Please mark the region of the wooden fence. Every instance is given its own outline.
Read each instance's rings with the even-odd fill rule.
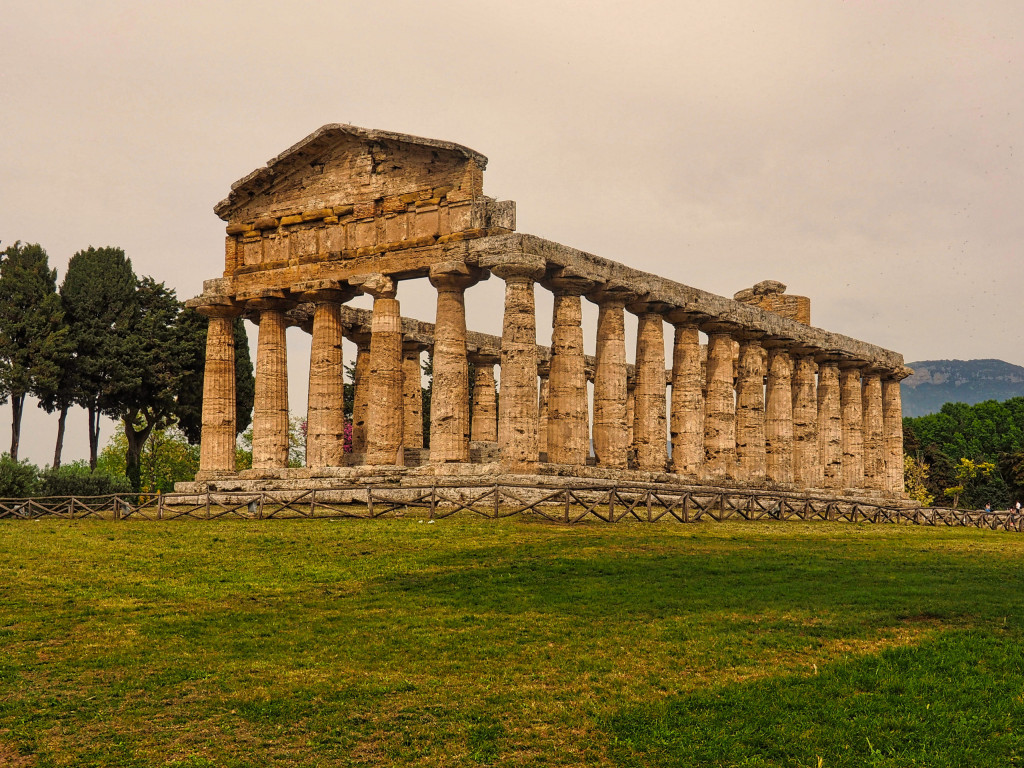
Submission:
[[[115,495],[92,497],[59,497],[24,499],[0,499],[0,519],[33,520],[48,517],[71,519],[155,520],[240,518],[245,520],[348,518],[375,518],[416,515],[428,519],[441,519],[457,513],[475,514],[491,520],[525,514],[568,525],[590,520],[608,523],[677,521],[683,523],[731,520],[816,520],[944,526],[962,526],[1021,532],[1023,516],[1014,512],[987,512],[934,508],[917,508],[852,500],[763,491],[631,485],[561,488],[503,483],[459,485],[388,486],[345,486],[305,491],[209,492],[202,494]]]

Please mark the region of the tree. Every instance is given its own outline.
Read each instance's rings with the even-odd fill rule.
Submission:
[[[201,438],[202,418],[202,402],[204,381],[207,328],[207,320],[194,310],[186,308],[179,314],[178,321],[180,328],[180,354],[182,358],[183,372],[179,387],[175,412],[180,428],[190,443],[198,444]],[[236,433],[242,435],[251,423],[255,391],[253,365],[243,319],[237,318],[234,323],[236,396]]]
[[[56,271],[49,268],[46,251],[37,244],[24,244],[17,242],[0,254],[0,386],[4,403],[9,397],[12,407],[12,428],[10,456],[16,463],[18,456],[24,401],[27,394],[45,394],[56,386],[61,374],[61,361],[68,351],[68,330],[64,323],[64,314],[56,288]]]
[[[934,502],[934,497],[927,488],[927,482],[929,474],[929,466],[924,461],[916,459],[910,455],[904,454],[904,484],[908,498],[915,500],[923,506],[931,506]]]
[[[961,497],[967,488],[980,479],[990,477],[996,468],[994,464],[989,462],[977,462],[962,458],[956,468],[956,477],[957,484],[945,489],[944,494],[952,498],[952,504],[955,509],[958,505]]]
[[[141,370],[128,339],[128,331],[138,310],[136,298],[137,280],[130,261],[120,248],[106,247],[98,249],[91,247],[74,255],[70,261],[61,288],[61,296],[72,340],[74,381],[70,384],[74,402],[87,409],[90,452],[90,469],[96,467],[99,437],[99,420],[102,413],[116,415],[128,392],[141,385]]]
[[[138,491],[143,493],[172,492],[176,482],[193,479],[199,467],[199,447],[190,444],[181,430],[175,426],[154,429],[140,456],[139,465],[140,485]],[[99,456],[98,471],[116,477],[126,477],[128,444],[124,426],[120,425]]]

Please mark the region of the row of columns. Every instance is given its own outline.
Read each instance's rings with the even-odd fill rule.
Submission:
[[[464,292],[485,274],[461,262],[434,265],[429,274],[438,296],[433,352],[434,384],[431,411],[431,462],[468,462],[470,440],[498,441],[505,472],[535,473],[541,451],[551,463],[583,466],[591,451],[582,321],[582,296],[598,304],[596,364],[594,372],[593,444],[598,466],[625,469],[632,451],[637,469],[660,472],[667,469],[695,483],[771,485],[804,489],[865,489],[902,493],[902,434],[899,380],[879,372],[651,302],[631,302],[629,293],[563,273],[543,280],[555,297],[544,425],[539,407],[534,284],[547,274],[542,259],[495,264],[490,270],[506,282],[500,359],[480,354],[470,404]],[[341,465],[344,427],[341,305],[359,290],[374,296],[370,337],[357,337],[352,447],[372,465],[401,465],[404,446],[423,446],[418,344],[404,344],[395,280],[383,275],[368,275],[343,288],[308,291],[301,298],[315,303],[310,364],[307,465],[315,468]],[[248,305],[259,309],[253,468],[287,467],[288,411],[284,301],[260,298]],[[204,431],[201,464],[204,471],[230,471],[234,465],[234,387],[232,307],[206,307],[210,321],[204,401]],[[635,385],[627,385],[624,312],[637,315]],[[666,320],[674,326],[670,410],[667,406],[663,332]],[[501,364],[501,391],[495,415],[494,363]],[[702,375],[700,331],[708,335],[706,377]],[[738,375],[733,376],[738,342]]]

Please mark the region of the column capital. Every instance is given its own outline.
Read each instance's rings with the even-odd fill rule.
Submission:
[[[407,340],[403,339],[402,346],[403,353],[414,353],[418,354],[423,352],[427,347],[426,343],[414,340]]]
[[[593,279],[570,267],[562,267],[546,279],[541,281],[545,288],[558,295],[581,296],[593,290],[597,284]]]
[[[586,298],[591,302],[603,306],[624,308],[627,303],[635,298],[636,294],[623,285],[615,283],[605,283],[599,285],[590,291],[586,293]]]
[[[488,365],[492,366],[498,364],[500,360],[500,354],[496,352],[491,352],[480,350],[468,353],[468,360],[475,365]]]
[[[361,293],[358,289],[344,281],[324,279],[300,282],[292,286],[292,292],[298,295],[303,302],[320,303],[336,303],[341,304],[345,303]]]
[[[237,296],[237,301],[244,306],[246,310],[262,311],[267,310],[284,312],[295,307],[297,303],[296,299],[287,292],[282,290],[271,290],[257,293]]]
[[[241,315],[243,311],[234,301],[228,298],[215,300],[191,307],[197,312],[204,317],[209,318],[230,318],[232,319]]]
[[[428,275],[430,283],[439,290],[463,290],[487,278],[489,274],[487,270],[472,267],[461,261],[448,261],[434,264],[430,266]]]
[[[883,375],[883,380],[889,380],[899,382],[913,374],[914,370],[904,366],[901,369],[893,371],[886,371]]]
[[[642,299],[627,303],[625,307],[630,313],[637,315],[657,314],[662,316],[671,309],[671,305],[663,302],[655,301],[647,301]]]
[[[486,259],[481,259],[479,266],[488,269],[506,282],[515,281],[531,280],[535,281],[544,276],[547,269],[547,264],[545,259],[541,257],[518,252],[512,253],[496,254]]]
[[[349,283],[375,299],[394,299],[397,294],[397,281],[390,276],[379,273],[372,273],[368,274],[349,277]]]
[[[695,326],[699,328],[701,324],[708,320],[707,316],[685,310],[678,308],[668,310],[665,314],[666,321],[676,327],[691,327]]]
[[[537,372],[539,377],[543,378],[547,378],[550,373],[550,361],[539,361],[537,367]]]

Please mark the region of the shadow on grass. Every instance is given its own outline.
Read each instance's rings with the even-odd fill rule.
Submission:
[[[820,675],[770,678],[747,684],[726,685],[671,697],[656,703],[625,706],[602,723],[612,740],[611,755],[622,766],[820,766],[827,768],[874,766],[1010,766],[1024,763],[1024,707],[1021,688],[1024,669],[1020,634],[951,631],[915,647],[896,648],[828,666]]]

